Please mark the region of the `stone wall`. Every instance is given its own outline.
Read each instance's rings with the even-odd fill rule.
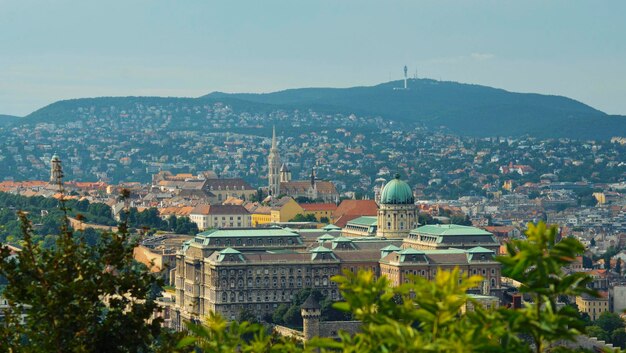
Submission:
[[[341,330],[349,333],[350,334],[354,334],[359,331],[362,324],[361,321],[326,321],[320,323],[320,336],[333,338],[338,337],[338,332]]]
[[[300,331],[283,326],[279,325],[274,325],[273,327],[273,331],[281,335],[282,336],[288,337],[292,337],[301,341],[304,341],[304,335],[302,331]]]
[[[339,330],[353,334],[357,333],[360,329],[362,323],[359,321],[329,321],[320,323],[320,337],[327,338],[337,338]],[[273,325],[273,331],[283,336],[296,338],[301,341],[304,341],[304,332],[279,325]]]

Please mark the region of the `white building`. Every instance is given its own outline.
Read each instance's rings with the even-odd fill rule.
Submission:
[[[242,205],[199,205],[194,208],[190,215],[191,221],[197,224],[199,229],[203,230],[211,228],[244,228],[251,227],[251,214]]]

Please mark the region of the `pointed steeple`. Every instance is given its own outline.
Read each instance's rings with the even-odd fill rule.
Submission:
[[[276,139],[275,126],[273,126],[272,144],[272,149],[277,149],[277,143]]]
[[[279,152],[277,146],[277,141],[276,137],[275,126],[273,126],[272,133],[272,144],[268,158],[268,180],[269,184],[268,187],[269,195],[275,197],[280,194],[280,176],[281,178],[280,170],[281,164]]]

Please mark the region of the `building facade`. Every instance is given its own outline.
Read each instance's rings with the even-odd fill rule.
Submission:
[[[192,210],[189,216],[191,221],[197,224],[199,229],[203,230],[211,228],[246,228],[251,227],[251,215],[246,208],[240,205],[199,205]]]
[[[418,250],[411,248],[406,248],[402,250],[385,249],[381,250],[380,273],[385,276],[396,286],[410,281],[411,276],[420,276],[432,281],[435,277],[438,270],[452,270],[458,267],[460,271],[459,276],[467,278],[475,274],[483,277],[483,283],[473,290],[483,293],[490,293],[501,288],[501,264],[495,260],[496,253],[488,249],[478,247],[466,250],[460,249],[434,250]]]
[[[583,294],[583,295],[576,297],[576,303],[578,307],[579,312],[588,314],[592,322],[598,319],[602,313],[609,311],[609,296],[607,291],[601,291],[600,294],[601,296],[598,298]]]

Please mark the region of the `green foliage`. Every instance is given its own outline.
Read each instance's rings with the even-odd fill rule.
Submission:
[[[155,342],[164,342],[166,335],[161,335],[160,320],[147,321],[157,308],[152,290],[159,284],[158,279],[150,274],[145,267],[133,261],[133,244],[129,240],[129,234],[125,223],[120,224],[119,231],[101,238],[95,245],[89,245],[84,237],[75,237],[73,232],[68,226],[67,218],[62,218],[61,229],[52,248],[41,248],[34,242],[33,229],[25,214],[20,213],[23,248],[16,256],[11,256],[7,247],[0,250],[0,276],[6,277],[7,285],[4,294],[10,305],[6,321],[0,327],[0,351],[23,352],[144,352],[153,350]],[[26,314],[25,321],[21,324],[18,313],[22,310]]]
[[[354,318],[363,322],[362,331],[353,336],[341,334],[341,348],[346,352],[456,352],[465,351],[485,352],[495,350],[501,345],[493,331],[483,329],[489,326],[485,319],[492,314],[481,311],[481,315],[459,315],[461,309],[469,301],[465,291],[478,285],[482,280],[478,275],[460,280],[459,269],[451,271],[439,271],[434,281],[415,276],[410,282],[393,288],[385,277],[375,279],[371,272],[347,273],[345,277],[334,277],[340,286],[345,302],[336,304],[337,309],[353,312]],[[328,344],[328,349],[335,344]]]
[[[467,215],[459,214],[455,214],[450,217],[450,223],[453,224],[470,226],[472,225],[471,221]]]
[[[618,329],[623,329],[625,326],[624,322],[617,313],[605,312],[600,315],[600,317],[595,321],[595,325],[599,326],[602,329],[607,332],[611,332]]]
[[[206,318],[204,325],[194,324],[189,324],[188,327],[191,335],[180,341],[177,348],[185,352],[195,351],[216,353],[247,352],[254,352],[258,353],[269,352],[313,352],[312,348],[304,350],[302,346],[295,341],[281,337],[269,335],[263,326],[255,323],[243,322],[239,323],[235,321],[228,323],[225,319],[218,315],[211,313]],[[242,339],[244,337],[252,337],[246,340]]]
[[[623,328],[621,329],[617,329],[612,332],[610,342],[615,346],[622,348],[626,348],[626,332]]]
[[[55,243],[46,237],[50,235],[59,236],[63,215],[60,202],[55,198],[29,197],[0,192],[0,241],[19,245],[22,235],[18,213],[20,211],[27,213],[30,220],[33,224],[33,242],[45,246],[51,246]],[[109,205],[98,203],[90,203],[86,201],[68,200],[64,201],[67,214],[72,217],[79,217],[85,222],[106,225],[115,225]]]
[[[600,340],[606,341],[608,342],[609,341],[611,337],[607,334],[607,332],[600,327],[596,325],[593,325],[586,328],[587,330],[587,334],[591,337],[595,337],[599,339]]]
[[[591,278],[583,273],[564,274],[563,269],[585,250],[580,242],[572,238],[566,238],[557,243],[557,226],[548,227],[542,222],[536,225],[529,223],[526,235],[528,240],[513,240],[507,243],[507,256],[502,256],[497,259],[503,264],[502,275],[521,282],[520,291],[529,295],[531,300],[523,310],[503,312],[508,319],[510,332],[522,332],[528,334],[532,339],[536,352],[545,352],[550,343],[559,340],[572,340],[578,335],[584,332],[584,326],[575,309],[567,305],[558,309],[556,303],[559,296],[576,296],[584,294],[597,296],[596,292],[586,287],[591,283]]]
[[[294,222],[317,222],[315,215],[311,214],[304,215],[302,214],[297,214],[297,215],[289,221]]]

